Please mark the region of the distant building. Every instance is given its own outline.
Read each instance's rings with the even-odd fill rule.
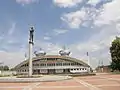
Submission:
[[[98,66],[96,69],[97,72],[111,72],[111,67],[110,69],[109,65],[105,66]]]
[[[35,52],[36,57],[34,57],[32,63],[33,61],[33,74],[74,74],[78,73],[76,74],[80,73],[78,74],[86,73],[90,73],[92,69],[91,68],[89,65],[81,60],[79,60],[75,58],[73,58],[69,56],[70,52],[69,50],[60,50],[59,53],[61,55],[46,55],[46,51],[45,53],[43,50],[39,50],[41,51]],[[15,67],[15,69],[17,72],[17,74],[28,74],[28,62],[30,61],[26,60],[22,62]]]

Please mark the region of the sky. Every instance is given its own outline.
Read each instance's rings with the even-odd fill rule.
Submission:
[[[28,37],[30,26],[34,26],[35,31],[34,36],[34,44],[33,51],[39,50],[41,47],[45,52],[46,50],[47,55],[58,55],[59,50],[61,50],[63,46],[64,46],[71,51],[71,52],[70,56],[84,61],[85,63],[88,59],[87,54],[88,51],[89,53],[90,65],[94,68],[103,63],[104,65],[108,65],[111,61],[110,53],[109,49],[111,45],[111,42],[116,38],[114,37],[119,36],[120,28],[120,0],[1,0],[0,5],[0,62],[11,67],[13,67],[25,60],[25,53],[28,53],[28,41],[29,35]]]

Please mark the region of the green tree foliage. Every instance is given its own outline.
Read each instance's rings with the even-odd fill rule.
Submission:
[[[112,46],[110,48],[111,57],[112,61],[110,66],[114,72],[114,70],[119,70],[120,72],[120,37],[116,37],[116,39],[112,42]]]
[[[4,70],[4,66],[0,66],[0,70],[3,71]]]
[[[0,70],[4,71],[8,71],[9,69],[10,68],[6,65],[4,66],[0,66]]]
[[[4,66],[4,70],[7,71],[9,70],[9,67],[8,66]]]

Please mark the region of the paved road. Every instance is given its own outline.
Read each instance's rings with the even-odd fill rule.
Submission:
[[[74,79],[61,81],[51,82],[45,82],[29,83],[0,83],[0,90],[120,90],[120,75],[116,75],[104,74],[99,74],[95,76],[76,77],[72,78]]]

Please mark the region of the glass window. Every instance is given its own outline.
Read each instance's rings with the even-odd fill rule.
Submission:
[[[55,60],[55,58],[47,58],[47,60]]]
[[[47,65],[43,63],[41,64],[39,65],[41,66],[45,66]]]
[[[49,64],[46,65],[48,66],[53,66],[54,64],[53,63],[49,63]]]
[[[56,63],[57,66],[62,66],[62,63]]]
[[[69,63],[63,63],[63,66],[69,66],[71,64]]]
[[[74,65],[74,63],[71,63],[71,65]]]
[[[63,63],[63,66],[65,66],[65,63]]]

